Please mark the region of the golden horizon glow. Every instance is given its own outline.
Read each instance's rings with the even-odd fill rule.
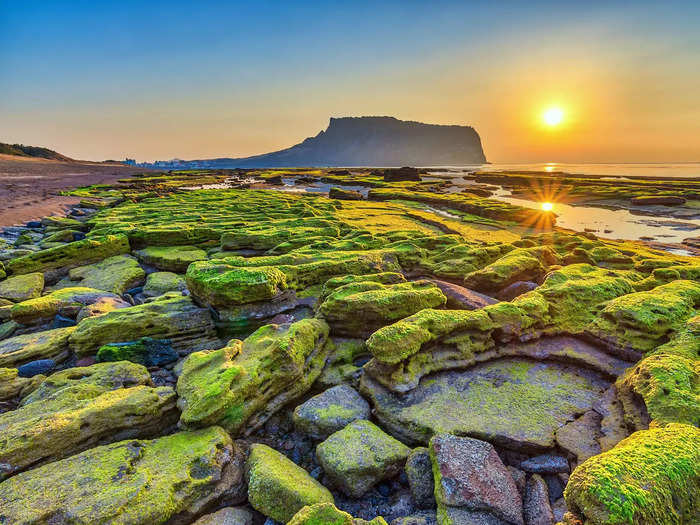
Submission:
[[[543,211],[552,211],[553,209],[553,203],[549,202],[542,202],[540,206]]]
[[[557,107],[551,107],[543,111],[542,118],[545,124],[551,127],[559,125],[563,120],[564,116],[564,112],[561,108]]]

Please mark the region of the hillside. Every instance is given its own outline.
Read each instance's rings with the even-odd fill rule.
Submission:
[[[263,167],[328,166],[397,166],[464,165],[485,163],[485,158],[478,133],[470,126],[438,125],[409,121],[402,121],[392,117],[344,117],[331,119],[327,129],[289,148],[265,154],[243,158],[223,158],[165,162],[157,163],[158,167],[254,168]]]
[[[29,146],[21,144],[12,144],[0,143],[0,154],[13,155],[15,156],[26,157],[40,158],[52,160],[57,160],[69,162],[74,160],[50,149],[36,146]]]

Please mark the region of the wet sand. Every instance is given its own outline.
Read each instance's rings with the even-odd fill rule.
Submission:
[[[92,184],[113,183],[118,179],[147,170],[116,164],[95,163],[83,161],[65,162],[42,159],[28,158],[0,154],[0,227],[20,224],[49,215],[62,214],[71,206],[77,203],[80,199],[58,195],[63,190]]]

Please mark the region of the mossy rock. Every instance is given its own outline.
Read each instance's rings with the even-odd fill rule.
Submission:
[[[378,482],[392,477],[400,472],[411,450],[401,442],[388,435],[375,425],[366,420],[360,420],[349,424],[343,429],[333,434],[317,446],[316,455],[326,474],[338,488],[350,497],[359,498]]]
[[[136,437],[149,437],[170,426],[177,420],[177,412],[175,407],[176,395],[171,387],[152,388],[144,386],[106,391],[84,384],[80,387],[60,390],[38,402],[28,403],[17,409],[0,415],[0,431],[3,437],[0,449],[0,479],[6,478],[27,468],[66,457],[98,444]]]
[[[636,411],[634,400],[638,396],[643,399],[647,415],[658,424],[683,423],[700,427],[700,360],[692,360],[676,355],[656,353],[640,361],[631,368],[617,381],[616,386],[626,408],[626,414],[631,418]],[[640,428],[643,424],[639,416],[629,423],[632,428]]]
[[[445,304],[447,298],[433,282],[423,280],[418,281],[387,285],[371,281],[350,283],[339,287],[329,294],[319,308],[319,314],[327,320],[336,334],[353,336],[368,335],[379,328],[409,316],[423,309],[439,307]]]
[[[47,228],[47,230],[53,229],[54,230],[64,230],[68,229],[80,231],[87,231],[88,227],[85,223],[79,221],[68,217],[48,216],[41,219],[41,224]]]
[[[13,259],[6,264],[6,268],[11,275],[19,275],[36,272],[46,272],[50,270],[62,269],[66,271],[71,268],[99,261],[115,255],[129,253],[130,249],[128,238],[123,235],[106,235],[108,236],[86,239],[43,250]]]
[[[45,237],[40,243],[42,247],[47,248],[56,243],[61,243],[74,242],[76,234],[80,234],[81,232],[77,230],[68,229],[64,230],[60,230]]]
[[[237,268],[221,262],[204,262],[192,264],[186,274],[187,285],[194,296],[205,303],[217,307],[233,306],[272,299],[287,287],[286,277],[284,273],[273,267]]]
[[[464,279],[464,284],[467,288],[487,293],[499,291],[517,281],[539,281],[545,274],[549,265],[555,264],[558,260],[556,254],[548,247],[538,247],[534,248],[520,248],[512,251],[485,267],[469,274]]]
[[[104,362],[127,361],[140,364],[149,367],[160,367],[178,360],[178,354],[173,349],[169,340],[159,340],[148,337],[139,338],[139,340],[119,343],[112,343],[103,346],[98,350],[96,358],[97,362]]]
[[[184,273],[192,262],[207,260],[207,255],[205,251],[194,246],[150,246],[134,252],[141,262],[148,265],[163,271],[167,271],[179,273]]]
[[[84,287],[69,287],[56,290],[43,296],[18,303],[13,306],[11,310],[12,319],[22,324],[31,325],[51,320],[59,313],[66,317],[75,318],[84,307],[100,302],[107,299],[112,300],[115,307],[125,307],[129,305],[116,294],[102,290]]]
[[[179,291],[185,291],[187,288],[184,278],[177,274],[170,272],[155,272],[148,275],[143,290],[143,294],[147,297],[154,297],[162,295],[168,292]]]
[[[16,367],[34,360],[43,359],[52,359],[57,362],[61,362],[67,358],[69,353],[69,337],[76,327],[67,327],[16,336],[0,341],[0,367]]]
[[[30,378],[20,377],[16,368],[0,368],[0,401],[5,402],[23,398],[33,392],[44,380],[46,376],[40,375],[34,376]]]
[[[0,282],[0,298],[8,300],[16,303],[39,297],[43,291],[44,285],[44,277],[42,273],[29,273],[29,274],[14,276]]]
[[[700,484],[700,430],[692,425],[670,424],[662,427],[639,431],[626,438],[611,450],[589,459],[575,469],[571,475],[565,491],[565,500],[570,511],[592,525],[619,525],[631,523],[652,523],[662,525],[695,522],[700,506],[700,493],[697,489]]]
[[[69,339],[71,348],[79,356],[94,354],[105,344],[133,340],[143,337],[151,337],[155,339],[169,339],[176,351],[189,352],[216,345],[218,341],[215,336],[213,323],[209,311],[194,305],[190,298],[179,295],[167,294],[150,302],[132,307],[118,309],[97,317],[82,319]]]
[[[190,355],[184,363],[177,385],[177,389],[180,399],[178,403],[182,413],[180,423],[186,427],[198,427],[219,424],[235,436],[250,433],[261,425],[275,412],[287,403],[307,391],[320,374],[327,357],[328,325],[319,319],[305,319],[289,325],[265,325],[243,341],[234,340],[228,347],[214,351],[197,352]]]
[[[263,444],[252,444],[246,466],[246,476],[248,483],[248,500],[253,507],[266,516],[283,523],[289,522],[296,513],[305,506],[320,503],[334,503],[334,499],[331,493],[303,469],[295,464],[284,455]]]
[[[128,388],[141,385],[152,386],[150,374],[146,368],[138,364],[125,361],[111,363],[99,363],[85,367],[75,367],[56,372],[41,382],[35,390],[21,401],[22,406],[38,401],[54,398],[60,393],[68,390],[87,391],[93,392],[96,394],[122,388]]]
[[[94,448],[66,459],[19,474],[0,484],[0,501],[4,502],[0,514],[7,523],[39,524],[67,516],[76,524],[117,523],[140,525],[163,525],[173,519],[186,523],[191,521],[205,509],[219,502],[232,504],[239,503],[245,499],[241,452],[221,428],[213,427],[196,432],[181,432],[149,441],[129,440]]]
[[[336,508],[334,504],[330,503],[319,503],[311,506],[306,506],[299,510],[288,523],[287,525],[387,525],[386,521],[380,516],[368,521],[358,518],[354,518],[349,514]]]
[[[342,429],[350,423],[357,420],[369,419],[370,413],[369,404],[352,387],[345,385],[340,385],[329,389],[311,398],[295,408],[293,415],[294,424],[298,430],[315,439],[325,439],[333,433]]]
[[[128,290],[137,286],[145,280],[145,273],[136,259],[129,255],[119,255],[107,258],[103,261],[90,265],[74,268],[69,271],[68,277],[57,286],[79,286],[103,290],[117,294],[122,295]]]
[[[392,284],[404,283],[407,279],[401,273],[395,272],[381,272],[381,273],[358,275],[348,275],[330,278],[324,283],[321,295],[318,300],[322,301],[326,299],[330,294],[338,288],[346,285],[361,282],[375,282],[387,285]]]
[[[655,288],[647,292],[636,292],[609,301],[587,328],[588,333],[615,347],[645,353],[666,342],[676,330],[682,329],[687,319],[695,315],[700,304],[700,283],[691,281],[679,280]]]

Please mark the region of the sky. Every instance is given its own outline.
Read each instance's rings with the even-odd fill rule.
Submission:
[[[288,147],[327,128],[329,117],[383,115],[429,123],[473,125],[481,137],[487,159],[492,162],[700,162],[700,1],[645,2],[431,1],[216,2],[146,1],[0,1],[0,141],[47,146],[73,158],[95,160],[133,158],[143,160],[248,156]],[[562,124],[548,128],[541,114],[551,106],[563,110]]]

